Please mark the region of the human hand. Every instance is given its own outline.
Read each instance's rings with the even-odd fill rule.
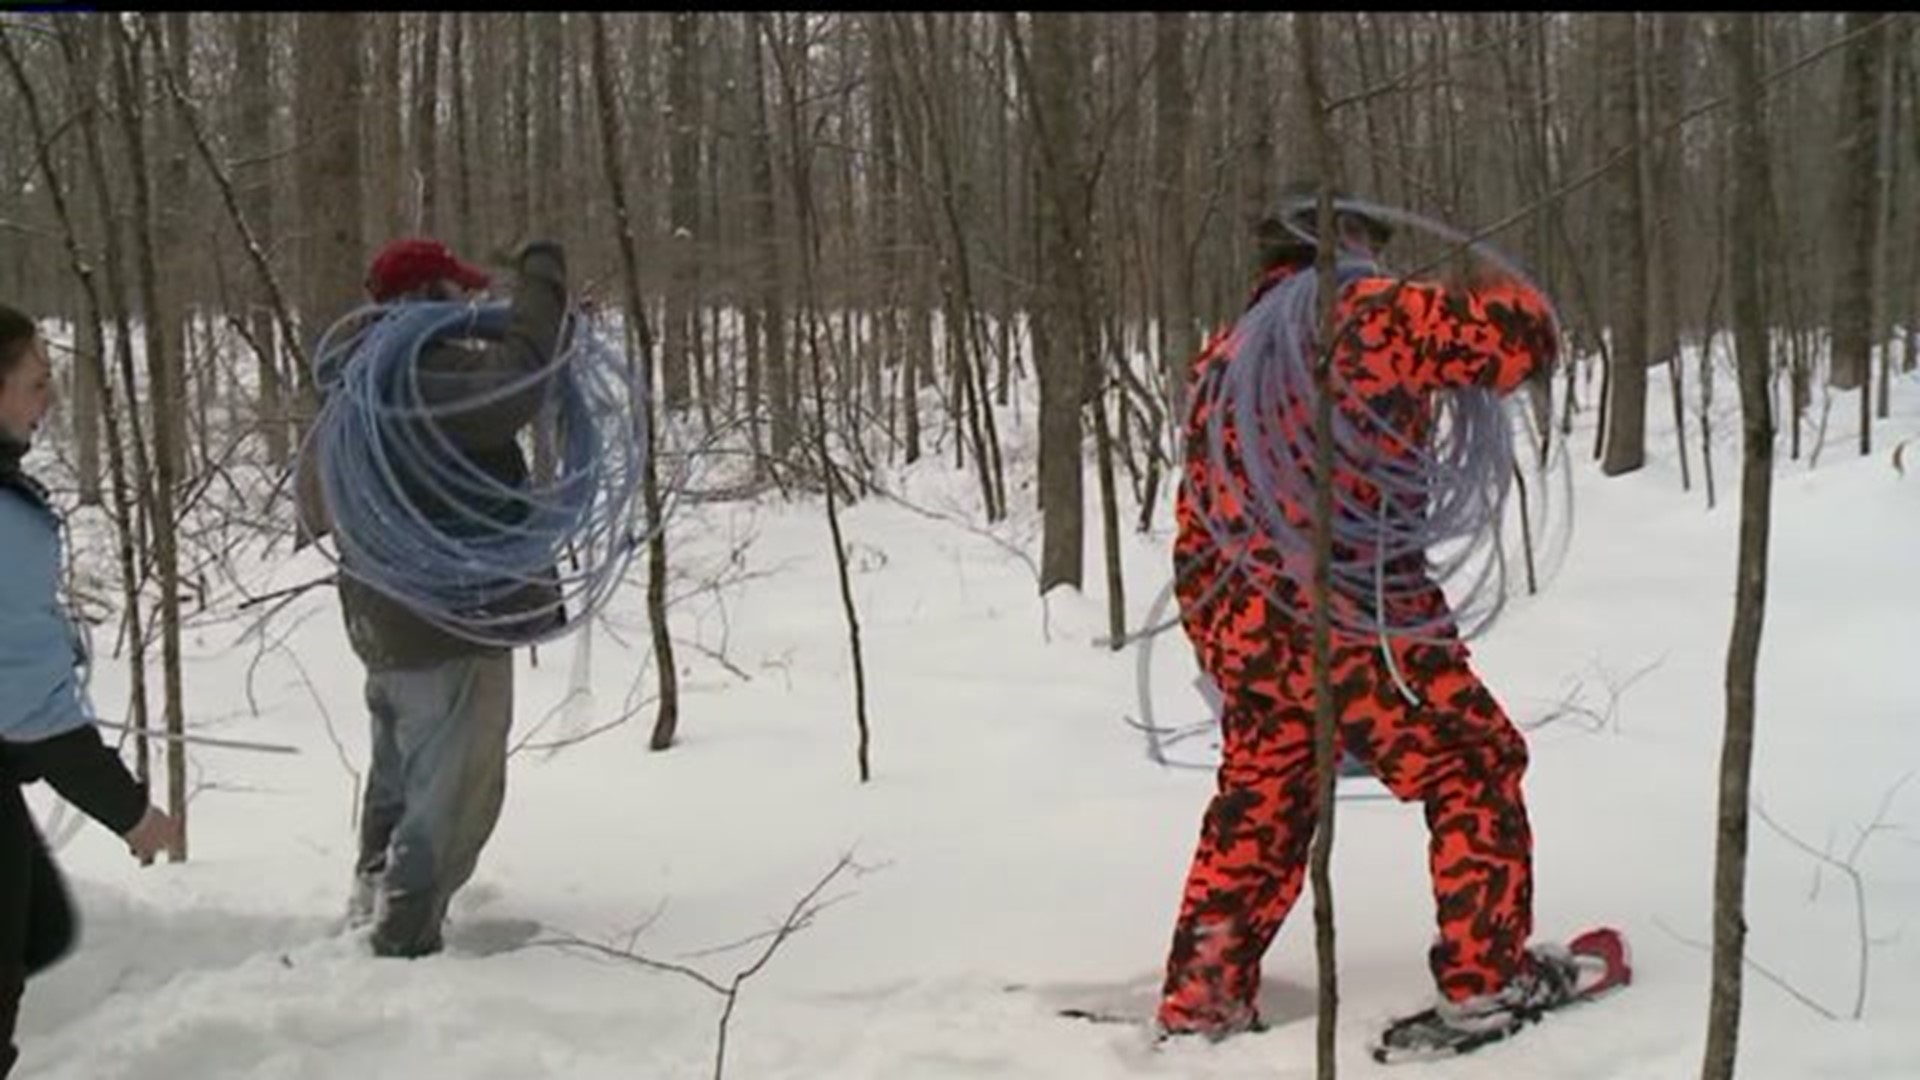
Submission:
[[[123,836],[132,854],[144,863],[152,860],[157,854],[173,845],[179,837],[179,827],[177,822],[157,807],[149,806],[139,822]]]
[[[558,242],[536,234],[523,232],[507,242],[496,246],[489,252],[488,261],[493,265],[510,269],[517,269],[530,251],[539,247],[560,248]]]
[[[1490,260],[1468,252],[1457,255],[1450,260],[1441,278],[1442,284],[1451,291],[1476,292],[1486,290],[1511,281],[1511,275],[1502,267]]]

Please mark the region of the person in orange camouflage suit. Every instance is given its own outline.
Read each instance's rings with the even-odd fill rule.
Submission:
[[[1262,1027],[1256,1005],[1262,957],[1302,889],[1317,818],[1313,741],[1315,703],[1312,657],[1311,557],[1281,553],[1247,521],[1245,468],[1230,412],[1224,415],[1227,479],[1217,476],[1209,429],[1218,402],[1206,391],[1236,359],[1236,334],[1217,334],[1192,364],[1185,473],[1177,501],[1176,585],[1183,625],[1201,666],[1222,693],[1223,760],[1182,897],[1157,1018],[1162,1033],[1220,1036]],[[1397,635],[1356,632],[1353,620],[1334,619],[1330,669],[1340,752],[1367,766],[1400,800],[1424,803],[1439,933],[1428,960],[1441,994],[1449,1002],[1478,1001],[1529,975],[1532,920],[1531,836],[1520,784],[1528,759],[1526,743],[1473,670],[1448,614],[1447,600],[1420,563],[1413,571],[1424,586],[1388,597],[1383,625],[1439,624],[1439,632]],[[1483,276],[1471,286],[1402,280],[1373,268],[1372,258],[1391,236],[1390,224],[1344,211],[1335,216],[1342,258],[1364,269],[1343,271],[1337,292],[1331,378],[1340,412],[1369,433],[1380,455],[1402,454],[1429,435],[1436,392],[1469,385],[1506,393],[1547,372],[1557,351],[1557,330],[1548,300],[1521,282]],[[1313,274],[1314,244],[1270,217],[1261,224],[1263,272],[1248,307],[1294,274]],[[1349,461],[1335,471],[1335,485],[1348,506],[1379,507],[1380,490]],[[1352,597],[1335,593],[1332,614],[1376,617]],[[1288,523],[1310,531],[1310,506],[1286,505]]]

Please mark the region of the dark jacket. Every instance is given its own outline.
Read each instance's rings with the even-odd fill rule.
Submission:
[[[439,340],[421,351],[419,386],[426,407],[454,406],[521,379],[549,364],[557,351],[567,302],[564,250],[556,243],[536,243],[522,251],[507,331],[497,342]],[[457,658],[495,650],[442,629],[355,578],[350,563],[338,579],[342,610],[351,646],[370,670],[412,669],[437,665]],[[529,469],[516,439],[548,399],[548,384],[540,383],[493,402],[418,422],[436,424],[450,441],[486,474],[507,485],[524,490],[529,484]],[[527,585],[491,614],[531,613],[518,629],[531,637],[559,623],[557,585]],[[297,488],[302,522],[309,535],[322,536],[331,526],[320,490],[317,462],[328,450],[319,444],[302,456]],[[463,520],[415,496],[429,520],[442,527],[457,528]],[[506,525],[517,521],[528,511],[524,502],[495,507],[490,516]]]

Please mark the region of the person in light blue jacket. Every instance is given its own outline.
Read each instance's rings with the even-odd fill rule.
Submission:
[[[75,918],[58,870],[21,795],[20,785],[43,779],[71,803],[124,838],[135,857],[148,860],[175,840],[177,825],[149,802],[147,792],[129,773],[115,752],[102,743],[76,671],[85,654],[60,598],[62,525],[44,489],[20,465],[52,401],[52,369],[32,319],[0,304],[0,556],[6,563],[0,570],[0,1080],[6,1079],[19,1055],[12,1041],[26,979],[64,956],[75,940]]]

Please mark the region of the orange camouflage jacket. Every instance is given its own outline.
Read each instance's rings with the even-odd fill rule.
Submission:
[[[1423,444],[1433,423],[1435,394],[1446,389],[1476,386],[1507,394],[1552,361],[1557,353],[1557,331],[1550,304],[1537,290],[1509,279],[1467,289],[1370,273],[1343,282],[1336,297],[1335,325],[1341,328],[1331,358],[1336,407],[1369,435],[1377,453],[1390,458]],[[1185,433],[1186,465],[1176,504],[1175,581],[1184,626],[1208,671],[1216,653],[1285,635],[1303,647],[1311,627],[1311,560],[1282,555],[1250,522],[1236,490],[1245,490],[1246,471],[1232,415],[1222,414],[1224,460],[1215,464],[1210,432],[1215,407],[1209,387],[1235,359],[1236,336],[1226,331],[1215,334],[1192,363]],[[1423,587],[1387,599],[1387,623],[1405,625],[1450,617],[1441,588],[1428,581]],[[1335,487],[1346,504],[1377,508],[1381,495],[1373,481],[1347,461],[1335,468]],[[1348,644],[1365,640],[1340,625],[1378,617],[1352,597],[1335,592],[1335,643]],[[1270,271],[1254,288],[1249,307],[1292,274],[1315,272],[1311,265],[1291,264]],[[1291,525],[1304,533],[1311,529],[1310,507],[1286,501],[1281,508]],[[1296,430],[1313,430],[1309,413],[1295,417]],[[1215,473],[1221,467],[1232,471],[1230,480]],[[1424,561],[1414,574],[1424,581]]]

